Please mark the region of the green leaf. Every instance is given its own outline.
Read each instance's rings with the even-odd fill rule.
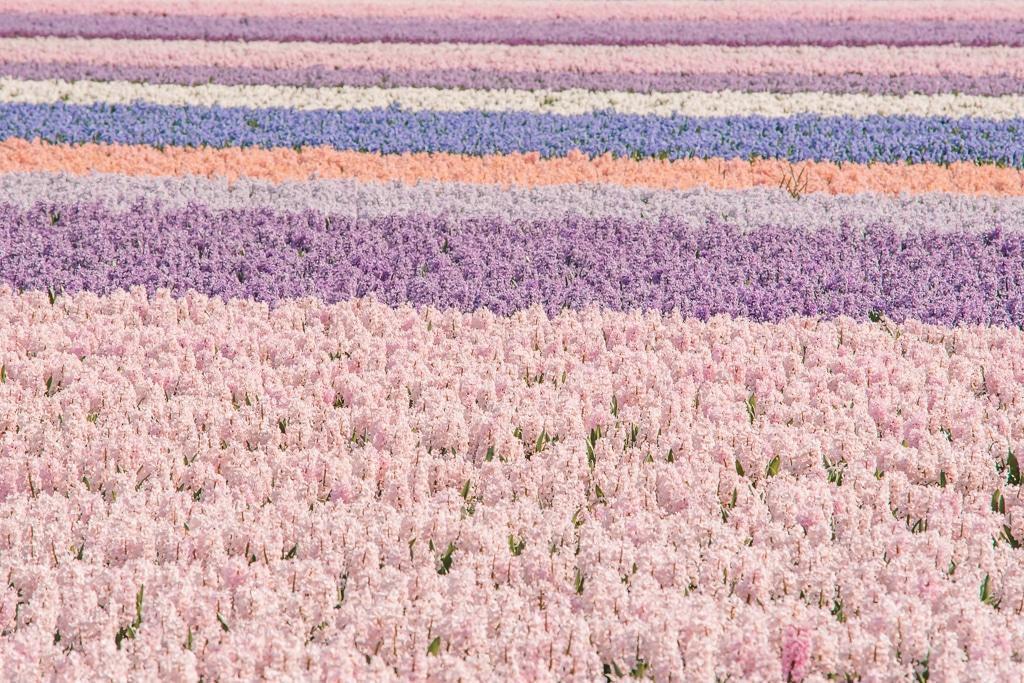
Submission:
[[[947,476],[944,470],[940,470],[939,483],[940,487],[944,488],[947,486],[948,482]]]
[[[766,476],[772,477],[778,474],[780,466],[780,458],[777,454],[770,462],[767,467],[766,472]]]
[[[743,467],[738,458],[735,462],[735,467],[736,471],[739,476],[745,476],[745,472]]]
[[[143,583],[136,597],[136,618],[132,625],[136,630],[141,626],[142,620],[142,609],[144,594],[144,585]]]
[[[471,483],[471,480],[467,479],[460,492],[461,496],[464,500],[468,500],[468,496]]]
[[[913,662],[914,666],[914,679],[915,683],[927,683],[930,677],[930,653],[922,660],[916,660]]]
[[[340,609],[345,599],[345,594],[348,581],[348,573],[344,573],[340,578],[337,588],[337,602],[334,609]],[[412,542],[410,542],[410,554],[412,551]]]
[[[441,575],[445,575],[449,573],[453,563],[452,555],[456,549],[455,543],[449,543],[449,544],[439,559],[440,565],[437,570],[437,573]]]
[[[525,539],[517,539],[510,533],[508,540],[510,551],[513,556],[520,556],[525,546]]]
[[[833,601],[833,606],[830,611],[832,616],[834,616],[838,622],[843,623],[846,621],[846,616],[843,610],[843,599],[837,599]]]
[[[224,632],[228,632],[231,630],[223,617],[222,617],[220,613],[216,613],[216,617],[221,627]]]
[[[115,643],[118,650],[120,650],[124,639],[133,639],[137,636],[135,630],[131,625],[125,626],[119,628],[115,635]]]
[[[485,457],[485,461],[489,462],[493,461],[496,451],[495,446],[491,445],[488,449]]]
[[[1013,450],[1008,450],[1007,461],[1007,467],[1008,475],[1007,484],[1013,486],[1020,486],[1022,482],[1022,478],[1019,463]]]
[[[298,544],[297,546],[297,542],[283,557],[283,559],[288,560],[294,559],[296,557]]]
[[[1000,490],[997,489],[993,494],[991,501],[991,505],[992,511],[1001,514],[1005,514],[1005,500]]]
[[[1009,525],[1003,525],[1003,529],[1000,535],[1000,538],[1009,544],[1012,548],[1017,549],[1021,547],[1021,541],[1018,541],[1013,535]]]
[[[427,651],[428,655],[438,656],[440,647],[441,641],[440,637],[435,637],[428,646]]]
[[[997,601],[992,591],[990,576],[987,573],[980,587],[979,592],[980,598],[983,603],[988,605],[995,606],[997,605]]]
[[[640,658],[636,662],[634,666],[629,673],[632,678],[640,679],[644,677],[649,665],[644,659]]]
[[[596,455],[595,451],[596,441],[602,437],[601,427],[599,426],[590,431],[587,441],[587,453],[588,465],[592,471],[596,465]]]
[[[827,474],[827,481],[830,483],[834,483],[838,486],[842,486],[843,473],[846,466],[846,462],[845,459],[841,459],[837,462],[831,462],[824,454],[822,457]]]
[[[581,572],[578,566],[575,570],[574,585],[576,594],[582,594],[584,590],[585,580],[585,576]]]
[[[546,444],[551,440],[543,428],[536,441],[534,451],[537,453],[541,452]]]
[[[756,416],[756,396],[752,393],[746,402],[746,408],[749,420],[752,425],[754,421]]]

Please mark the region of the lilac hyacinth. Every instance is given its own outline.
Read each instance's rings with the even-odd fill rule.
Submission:
[[[0,278],[18,288],[105,293],[139,284],[151,291],[166,287],[179,294],[191,289],[226,298],[250,298],[273,303],[285,298],[315,296],[329,303],[371,294],[388,303],[426,305],[470,312],[483,307],[502,315],[539,305],[550,313],[600,304],[613,310],[652,309],[705,319],[721,313],[763,321],[778,321],[794,315],[866,318],[881,313],[897,321],[911,318],[942,324],[1024,325],[1024,231],[909,231],[884,223],[857,230],[843,225],[807,232],[770,224],[741,231],[712,213],[697,221],[676,221],[668,217],[638,221],[574,216],[532,221],[392,215],[360,219],[312,211],[284,213],[263,209],[235,209],[215,213],[198,206],[171,210],[141,203],[123,213],[111,213],[100,205],[52,204],[23,209],[7,204],[0,211],[0,229],[5,251]]]
[[[958,93],[969,95],[999,96],[1024,93],[1024,81],[1013,74],[978,76],[955,73],[936,75],[905,74],[896,76],[855,74],[829,75],[789,73],[741,74],[608,73],[577,71],[507,71],[487,69],[445,69],[413,70],[358,68],[341,69],[316,66],[295,69],[279,68],[180,66],[148,67],[88,63],[1,62],[0,76],[31,80],[44,79],[118,81],[198,85],[212,83],[231,85],[288,85],[308,87],[406,87],[470,89],[562,90],[575,89],[628,92],[715,92],[719,91],[795,93],[800,92],[820,92],[834,94],[892,95]]]
[[[412,17],[390,18],[364,17],[296,17],[155,15],[137,14],[99,15],[0,13],[0,36],[52,36],[135,39],[140,38],[228,40],[319,41],[342,43],[367,42],[450,42],[524,44],[689,45],[784,45],[847,46],[882,45],[905,46],[948,44],[979,46],[1024,44],[1024,23],[1020,19],[990,20],[916,20],[892,21],[872,19],[837,21],[801,20],[675,20],[641,21],[622,19],[491,19]]]

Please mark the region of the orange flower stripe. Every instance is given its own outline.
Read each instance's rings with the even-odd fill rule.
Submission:
[[[592,159],[576,151],[565,157],[542,159],[535,153],[485,156],[481,157],[436,153],[385,155],[321,148],[287,149],[235,148],[225,149],[93,144],[72,146],[11,139],[0,142],[0,173],[38,171],[79,175],[95,172],[161,176],[172,175],[221,176],[233,181],[243,176],[280,182],[325,178],[346,178],[382,182],[397,180],[410,184],[426,180],[522,186],[586,183],[602,183],[665,189],[685,189],[706,186],[716,189],[741,189],[759,186],[779,186],[796,194],[819,192],[838,194],[870,191],[888,194],[907,193],[952,192],[976,195],[1024,196],[1024,171],[969,163],[937,164],[865,164],[804,161],[794,164],[784,160],[690,159],[673,161],[617,159],[607,155]]]

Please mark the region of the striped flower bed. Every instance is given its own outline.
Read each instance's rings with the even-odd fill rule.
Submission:
[[[1024,332],[1024,11],[1018,3],[697,0],[436,2],[0,0],[0,577],[0,680],[296,680],[1015,681],[1024,682]]]

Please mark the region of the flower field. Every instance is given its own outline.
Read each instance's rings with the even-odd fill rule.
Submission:
[[[0,681],[584,681],[1024,683],[1024,3],[957,0],[672,0],[331,1],[326,0],[0,0]]]

